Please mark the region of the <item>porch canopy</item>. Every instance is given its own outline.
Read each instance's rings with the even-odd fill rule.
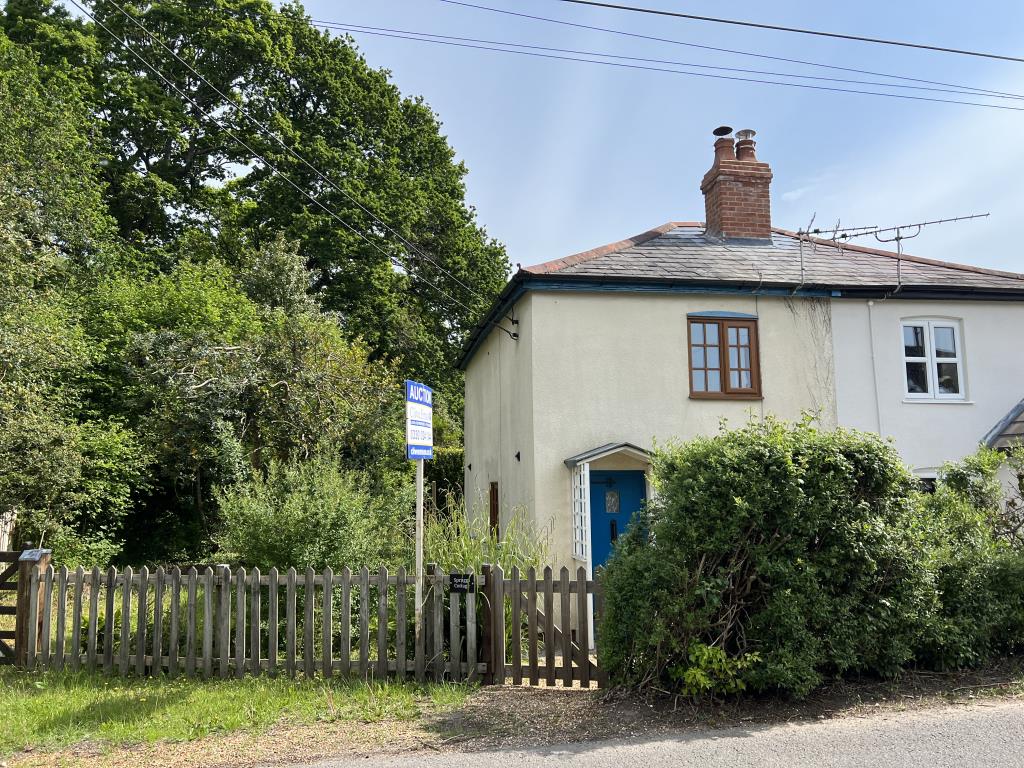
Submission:
[[[619,442],[606,444],[565,459],[564,463],[568,468],[573,469],[582,464],[588,464],[616,454],[622,454],[643,462],[649,462],[651,455],[649,451],[627,442]]]

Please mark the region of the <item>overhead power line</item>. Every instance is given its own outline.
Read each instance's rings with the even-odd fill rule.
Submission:
[[[197,109],[202,116],[216,125],[256,160],[260,162],[274,174],[278,176],[342,226],[382,254],[395,267],[411,272],[409,266],[358,230],[338,214],[298,184],[278,167],[226,126],[211,112],[204,109],[195,99],[180,88],[155,65],[149,61],[124,39],[118,36],[101,20],[88,9],[75,0],[68,0],[81,12],[104,30],[114,40],[137,59],[183,99]],[[475,310],[443,290],[422,275],[414,275],[440,295],[474,315]],[[486,321],[490,324],[515,338],[515,335],[494,321]]]
[[[806,89],[818,91],[864,95],[924,102],[961,105],[993,109],[1024,112],[1024,108],[1007,105],[895,93],[780,81],[776,80],[699,72],[589,58],[478,44],[460,42],[392,33],[376,32],[350,28],[349,32],[471,49],[499,52],[547,59],[595,64],[626,69],[667,73],[671,74]]]
[[[981,95],[1024,97],[1020,94],[1006,92],[877,71],[856,68],[737,49],[719,47],[611,28],[520,12],[458,0],[439,0],[447,4],[580,29],[595,31],[654,42],[658,42],[698,49],[813,67],[818,68],[851,73],[961,89],[976,92]]]
[[[555,0],[558,2],[669,17],[768,30],[832,38],[876,44],[909,48],[976,57],[1024,63],[1024,58],[992,53],[953,48],[903,41],[854,35],[778,25],[706,16],[602,2],[595,0]]]
[[[974,91],[932,86],[920,86],[886,82],[799,74],[795,73],[721,66],[654,58],[630,56],[597,51],[591,51],[457,36],[321,20],[313,19],[312,23],[317,26],[350,32],[383,33],[393,33],[426,40],[434,39],[486,44],[545,51],[677,66],[719,71],[851,84],[978,96]],[[992,98],[1024,100],[1024,95],[1018,96],[1014,95],[998,96],[993,95]]]

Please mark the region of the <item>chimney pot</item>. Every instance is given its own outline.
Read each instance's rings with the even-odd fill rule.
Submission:
[[[714,161],[716,165],[723,160],[732,160],[737,159],[734,150],[734,139],[730,137],[723,137],[717,139],[714,144],[715,157]]]
[[[736,156],[738,161],[753,162],[757,161],[755,153],[755,142],[750,138],[738,141],[736,145]]]

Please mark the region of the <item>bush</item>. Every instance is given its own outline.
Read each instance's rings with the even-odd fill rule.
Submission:
[[[265,473],[256,473],[247,481],[219,490],[217,496],[223,518],[223,531],[218,540],[223,549],[234,554],[242,564],[264,568],[276,567],[351,568],[408,565],[412,555],[414,489],[404,476],[374,479],[372,485],[363,473],[341,468],[337,460],[329,455],[317,455],[306,460],[271,461]]]
[[[729,693],[747,688],[805,695],[828,675],[856,672],[889,675],[911,660],[923,628],[921,619],[933,610],[934,593],[921,549],[922,527],[917,518],[915,481],[891,446],[874,436],[843,430],[820,432],[808,420],[792,426],[771,420],[659,451],[653,463],[657,498],[620,539],[604,575],[606,606],[599,638],[602,661],[615,683],[687,693]]]

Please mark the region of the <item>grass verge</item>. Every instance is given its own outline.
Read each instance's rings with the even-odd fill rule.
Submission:
[[[84,742],[110,747],[161,741],[184,742],[237,731],[260,732],[278,724],[299,725],[328,722],[374,722],[417,719],[424,711],[439,712],[461,706],[471,689],[463,686],[356,682],[341,680],[298,680],[265,678],[205,681],[178,679],[113,679],[85,673],[26,673],[7,668],[0,671],[0,758],[25,750],[49,751]]]

